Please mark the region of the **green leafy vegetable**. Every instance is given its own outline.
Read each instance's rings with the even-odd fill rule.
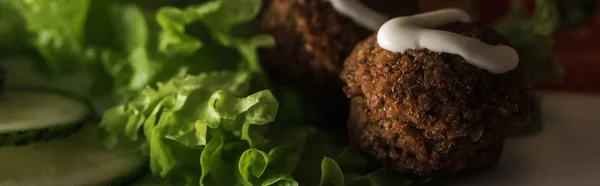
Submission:
[[[236,98],[236,95],[243,95],[247,94],[250,77],[248,73],[229,73],[224,72],[190,76],[180,79],[175,79],[163,84],[157,84],[158,89],[147,88],[141,96],[125,105],[116,107],[106,112],[101,124],[109,134],[117,134],[121,133],[133,140],[139,139],[139,133],[143,127],[145,136],[149,140],[151,165],[153,171],[166,176],[179,167],[183,166],[198,165],[202,162],[211,163],[203,160],[213,157],[212,153],[220,153],[220,148],[214,147],[211,143],[221,144],[220,140],[232,140],[246,148],[255,145],[264,140],[259,131],[252,130],[251,125],[261,125],[273,121],[277,112],[278,103],[269,91],[262,91],[243,98]],[[113,135],[106,141],[113,142],[118,141],[118,136]],[[195,151],[206,145],[206,149],[200,155]],[[196,158],[185,159],[177,156],[188,155],[193,158],[196,153]],[[211,165],[202,166],[202,169],[208,169]],[[208,139],[212,134],[217,139]],[[243,139],[247,143],[241,143]],[[211,171],[205,170],[205,174]],[[207,146],[206,141],[210,141]]]
[[[176,108],[181,110],[181,116],[180,121],[184,122],[188,122],[187,125],[177,125],[180,127],[195,127],[196,118],[195,114],[199,112],[210,119],[218,119],[209,107],[209,100],[214,92],[218,90],[226,90],[235,94],[242,94],[248,91],[250,76],[246,73],[230,73],[223,72],[219,73],[203,74],[197,76],[189,76],[185,78],[177,79],[172,80],[166,83],[159,83],[156,89],[148,88],[143,91],[142,95],[126,104],[112,108],[104,113],[101,125],[106,127],[108,131],[115,131],[107,134],[118,134],[118,132],[123,132],[130,139],[135,141],[139,139],[139,134],[146,119],[162,113],[164,108],[171,110]],[[203,102],[205,107],[197,107],[193,104]],[[195,145],[204,145],[204,143],[199,143]],[[214,121],[210,123],[215,127]],[[191,95],[189,102],[187,98]],[[185,96],[180,98],[177,96]],[[206,126],[205,122],[202,126]],[[193,118],[186,118],[188,116]],[[112,141],[119,139],[109,140]]]
[[[192,54],[198,50],[199,50],[202,45],[201,41],[196,38],[185,33],[185,26],[197,21],[206,16],[218,10],[221,5],[221,1],[211,1],[197,6],[191,6],[184,10],[172,7],[161,8],[158,13],[156,18],[158,23],[163,29],[163,30],[160,36],[160,45],[159,47],[160,51],[168,55],[184,54]]]
[[[0,55],[12,55],[19,52],[27,47],[25,44],[25,29],[22,23],[23,21],[16,10],[10,6],[9,1],[4,0],[0,0]]]
[[[248,0],[244,1],[234,0],[221,0],[222,6],[227,8],[222,9],[207,17],[204,21],[204,23],[209,26],[211,31],[218,41],[226,46],[234,47],[241,51],[242,56],[244,57],[250,69],[251,70],[260,72],[261,70],[256,51],[257,47],[263,47],[272,46],[276,43],[272,37],[264,35],[256,35],[249,39],[237,37],[238,36],[231,34],[235,26],[236,26],[250,21],[259,14],[262,4],[262,0]]]
[[[173,55],[180,54],[192,53],[196,51],[202,46],[202,42],[186,33],[186,25],[190,25],[196,22],[200,22],[205,26],[212,37],[223,46],[238,49],[245,62],[240,66],[255,72],[262,72],[258,59],[256,50],[260,47],[265,47],[274,46],[275,42],[271,36],[263,35],[258,35],[250,37],[245,37],[246,33],[234,33],[233,29],[237,26],[245,24],[253,20],[258,14],[262,5],[262,0],[249,0],[245,1],[235,0],[218,0],[216,1],[209,1],[203,4],[194,6],[189,6],[184,9],[180,9],[172,7],[161,8],[157,16],[157,20],[163,29],[161,35],[160,48],[161,52]]]
[[[262,151],[255,149],[250,149],[242,154],[239,164],[239,170],[241,171],[243,179],[247,181],[254,180],[250,182],[258,182],[257,180],[264,172],[266,168],[269,161],[269,155]]]
[[[90,0],[9,0],[25,21],[27,31],[33,36],[28,40],[31,40],[31,45],[37,49],[46,62],[50,73],[57,73],[74,71],[85,62],[86,56],[86,49],[83,42],[87,13],[89,9]],[[72,61],[81,62],[76,63]]]
[[[215,0],[196,5],[191,5],[182,9],[168,6],[153,10],[146,10],[137,5],[114,0],[85,0],[81,1],[65,0],[32,1],[20,0],[10,0],[10,10],[15,9],[18,14],[17,18],[0,19],[0,30],[10,30],[0,34],[13,34],[18,27],[17,21],[21,18],[25,21],[25,27],[32,38],[24,38],[42,57],[48,72],[57,75],[78,70],[86,70],[96,75],[97,85],[94,93],[114,89],[115,94],[123,99],[127,99],[138,92],[146,86],[186,74],[195,74],[203,72],[240,69],[255,72],[263,72],[258,61],[257,48],[274,45],[273,37],[262,35],[253,36],[253,32],[233,33],[232,28],[248,23],[256,17],[263,1]],[[15,41],[1,43],[12,46]],[[17,34],[14,38],[27,37]]]
[[[556,31],[559,24],[558,19],[558,13],[556,5],[546,0],[536,0],[536,8],[533,17],[529,18],[526,13],[524,6],[520,1],[513,1],[512,8],[508,14],[494,26],[496,30],[507,37],[509,41],[518,52],[521,62],[528,73],[532,82],[560,82],[565,74],[559,61],[552,57],[553,35]]]
[[[110,10],[111,14],[111,20],[116,20],[111,23],[112,32],[120,33],[115,42],[103,47],[100,56],[100,60],[108,73],[116,80],[115,85],[119,93],[131,90],[138,90],[142,88],[152,81],[154,76],[158,73],[160,60],[157,56],[153,56],[149,45],[150,33],[148,25],[142,10],[135,6],[131,5],[124,5],[122,6],[115,6]]]
[[[326,156],[323,160],[321,167],[322,174],[321,177],[321,183],[320,185],[344,186],[344,178],[343,173],[341,169],[337,163],[332,159]]]

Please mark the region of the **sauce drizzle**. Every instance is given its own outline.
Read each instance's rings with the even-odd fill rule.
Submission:
[[[359,25],[374,31],[379,30],[377,36],[378,44],[383,48],[389,51],[400,53],[404,52],[409,49],[428,49],[435,52],[439,52],[455,54],[462,56],[467,62],[479,68],[484,69],[492,73],[497,74],[505,73],[516,68],[519,61],[519,57],[516,51],[511,47],[504,45],[489,45],[477,39],[450,32],[434,29],[437,27],[450,23],[458,21],[463,22],[470,22],[471,18],[467,13],[459,9],[445,9],[409,16],[395,18],[390,20],[384,15],[370,8],[363,4],[358,0],[329,0],[335,10],[339,13],[353,20]]]
[[[379,30],[377,37],[378,43],[382,48],[393,52],[402,53],[409,49],[428,49],[435,52],[440,52],[456,54],[461,56],[469,63],[475,66],[495,74],[505,73],[517,67],[519,60],[518,54],[513,48],[503,45],[489,45],[477,39],[450,32],[439,30],[435,30],[434,28],[456,21],[465,22],[470,22],[471,18],[467,13],[459,9],[443,9],[441,10],[409,16],[395,18],[383,24]]]
[[[339,13],[353,20],[355,23],[372,31],[377,31],[386,21],[390,19],[390,18],[368,7],[362,3],[358,0],[329,0],[335,10]]]

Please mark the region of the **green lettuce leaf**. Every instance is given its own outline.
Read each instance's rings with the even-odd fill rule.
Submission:
[[[250,149],[245,151],[240,158],[238,168],[240,171],[244,180],[249,181],[255,183],[259,183],[258,179],[262,176],[266,169],[268,164],[267,164],[270,160],[269,155],[262,151],[257,149]]]
[[[188,7],[184,10],[173,7],[167,7],[161,8],[157,14],[156,19],[163,30],[160,36],[160,41],[159,50],[168,55],[175,55],[180,54],[187,55],[195,53],[202,46],[202,42],[198,39],[190,35],[185,32],[185,26],[197,21],[211,13],[217,11],[220,7],[221,3],[218,1],[211,1],[200,5]]]
[[[158,83],[156,88],[146,88],[140,96],[125,104],[113,108],[109,110],[104,114],[101,126],[106,126],[109,131],[116,131],[120,130],[131,140],[135,141],[139,139],[139,134],[146,119],[153,115],[161,114],[164,109],[174,110],[175,108],[182,111],[177,114],[192,117],[190,118],[181,117],[180,121],[192,122],[187,125],[178,125],[184,127],[194,127],[196,119],[193,112],[196,106],[192,104],[202,101],[206,102],[205,106],[209,107],[208,102],[212,94],[218,90],[225,90],[238,95],[243,94],[248,91],[249,87],[250,75],[246,73],[213,72],[215,73],[203,74],[196,76],[188,76],[184,78],[177,78],[165,83]],[[123,117],[128,117],[127,122],[123,123]],[[122,129],[111,126],[124,126]],[[192,93],[194,97],[189,97]],[[116,120],[113,118],[122,118]],[[189,107],[184,103],[188,103]]]
[[[88,14],[86,25],[86,44],[91,46],[104,48],[122,52],[130,52],[142,47],[148,46],[151,42],[152,32],[151,23],[147,19],[148,15],[138,5],[121,3],[116,0],[101,0],[103,1],[91,0],[91,8]]]
[[[131,90],[140,90],[152,81],[160,68],[161,59],[157,56],[153,56],[151,41],[151,32],[143,12],[140,8],[134,5],[121,5],[111,4],[108,9],[111,22],[107,23],[108,27],[103,29],[110,33],[120,33],[118,34],[107,34],[103,36],[100,34],[94,34],[92,38],[96,38],[89,43],[95,46],[101,48],[100,61],[108,74],[115,79],[114,85],[118,94],[122,95]],[[112,42],[103,44],[100,40],[108,36],[115,37]]]
[[[252,32],[246,33],[238,33],[234,32],[234,27],[246,24],[254,19],[258,14],[262,5],[262,0],[248,0],[244,1],[236,0],[216,0],[193,6],[189,6],[183,9],[168,7],[162,8],[157,15],[157,20],[163,30],[160,39],[160,51],[169,55],[184,54],[188,54],[197,51],[203,46],[202,41],[195,38],[186,32],[186,26],[192,26],[196,23],[200,23],[207,29],[210,34],[212,39],[215,39],[220,45],[238,50],[241,55],[244,62],[239,65],[242,69],[248,69],[254,72],[262,72],[259,62],[257,51],[258,47],[267,47],[274,46],[275,42],[271,36],[265,35],[246,36],[254,34]]]
[[[344,176],[342,171],[336,161],[328,157],[325,157],[322,162],[321,169],[321,181],[320,185],[323,186],[327,185],[336,186],[343,186],[345,185],[344,180]]]
[[[253,71],[261,72],[263,68],[260,68],[259,62],[256,53],[257,47],[267,47],[274,46],[275,42],[271,36],[265,35],[257,35],[250,38],[242,38],[232,34],[234,27],[253,20],[259,13],[262,6],[262,0],[249,0],[245,1],[233,0],[219,0],[222,4],[221,6],[226,7],[208,16],[203,22],[210,27],[213,34],[217,39],[220,42],[226,46],[237,48],[242,54],[247,63],[249,69]]]
[[[146,86],[188,74],[237,69],[258,72],[263,71],[258,63],[257,47],[271,46],[275,43],[271,36],[256,35],[251,31],[241,34],[231,31],[233,27],[249,24],[258,14],[262,1],[215,0],[195,5],[189,5],[184,8],[147,6],[154,3],[144,3],[134,4],[128,1],[108,0],[84,0],[80,1],[66,0],[31,1],[25,0],[6,0],[7,10],[1,13],[14,16],[0,18],[0,36],[6,35],[15,38],[8,41],[0,40],[0,48],[13,49],[17,45],[32,46],[41,57],[45,71],[55,75],[60,75],[78,70],[85,70],[96,76],[92,93],[100,94],[111,91],[121,100],[126,100],[136,95]],[[14,32],[20,27],[27,30],[26,34],[18,34],[23,32]],[[24,24],[20,25],[20,19],[24,20]],[[179,2],[171,5],[181,5]],[[166,5],[171,3],[162,2]]]
[[[25,22],[27,32],[32,36],[28,39],[33,47],[38,51],[45,61],[49,73],[56,73],[71,72],[79,68],[87,60],[85,44],[83,40],[85,36],[85,25],[91,0],[10,0],[11,5],[17,10]]]
[[[217,163],[221,160],[205,162],[207,158],[215,156],[206,154],[221,153],[219,149],[206,143],[217,143],[222,139],[225,147],[234,144],[243,144],[239,148],[243,150],[266,143],[263,130],[255,130],[251,125],[263,125],[273,121],[277,113],[278,103],[269,91],[261,91],[245,97],[236,97],[247,95],[251,78],[248,73],[236,72],[221,72],[219,73],[210,73],[174,79],[168,82],[157,84],[156,88],[146,88],[140,96],[127,103],[108,110],[104,115],[100,126],[106,131],[105,140],[113,146],[125,137],[133,141],[140,140],[140,134],[144,134],[144,138],[149,145],[150,166],[153,172],[165,177],[172,175],[178,177],[191,172],[200,179],[200,173],[190,170],[201,168],[206,169],[210,168],[212,163]],[[215,173],[212,181],[219,181],[223,175]],[[202,178],[212,171],[205,170]],[[230,167],[229,163],[222,162],[223,166]],[[201,166],[202,162],[210,164]]]
[[[207,159],[203,165],[203,175],[204,177],[200,179],[199,185],[234,185],[249,186],[253,184],[243,180],[242,176],[238,170],[237,172],[237,158],[242,154],[243,150],[247,148],[245,144],[237,142],[222,142],[219,147],[217,147],[210,157],[210,159]],[[206,169],[204,166],[206,165],[208,165]]]
[[[377,163],[365,163],[371,161],[372,161],[361,152],[354,147],[347,147],[333,159],[326,157],[323,160],[321,167],[322,176],[321,177],[321,185],[336,185],[359,186],[377,186],[394,185],[401,186],[418,185],[427,182],[428,180],[418,182],[399,175],[399,174],[380,167]]]
[[[10,4],[19,14],[19,19],[25,20],[24,24],[28,35],[25,45],[31,45],[41,57],[42,71],[55,76],[61,75],[79,70],[84,70],[96,76],[96,81],[93,92],[100,93],[110,92],[112,88],[120,90],[141,89],[152,80],[157,71],[159,66],[152,62],[158,61],[148,55],[154,52],[147,51],[147,47],[152,39],[150,30],[144,14],[138,6],[131,4],[123,4],[115,0],[107,0],[103,1],[91,0],[76,1],[72,0],[51,0],[47,1],[35,0],[31,1],[21,0],[8,0]],[[133,63],[126,63],[130,61],[136,61]]]
[[[501,20],[497,23],[494,27],[498,32],[506,36],[509,41],[519,53],[520,61],[527,72],[532,83],[541,82],[561,82],[564,75],[564,70],[559,62],[552,56],[553,36],[559,25],[558,13],[556,5],[547,0],[536,0],[536,8],[533,17],[529,18],[521,1],[513,1],[512,8],[510,12]]]
[[[256,35],[235,36],[230,32],[216,32],[222,28],[221,24],[205,24],[206,20],[214,19],[216,15],[222,16],[220,22],[230,22],[230,26],[237,24],[245,24],[257,16],[256,10],[252,14],[240,13],[239,6],[231,6],[231,4],[242,4],[254,7],[260,7],[262,1],[250,1],[242,3],[238,0],[230,2],[232,0],[220,0],[218,1],[209,1],[196,5],[191,5],[181,9],[173,7],[162,7],[155,13],[156,29],[148,24],[141,12],[125,13],[120,13],[121,17],[131,17],[120,22],[128,23],[121,32],[130,33],[133,39],[124,43],[131,43],[123,49],[114,51],[103,51],[102,60],[105,67],[115,80],[115,86],[119,95],[128,95],[141,89],[145,86],[187,74],[196,74],[204,72],[238,69],[258,72],[262,71],[258,63],[257,48],[275,43],[270,36]],[[227,43],[219,42],[219,38],[234,38],[241,43],[228,45]],[[131,25],[136,25],[130,29]]]
[[[26,39],[27,38],[24,26],[23,21],[16,10],[12,7],[9,1],[4,0],[0,0],[0,55],[15,55],[15,53],[21,53],[29,47],[25,45],[27,44]]]

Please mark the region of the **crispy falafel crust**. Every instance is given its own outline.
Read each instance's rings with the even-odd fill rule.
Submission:
[[[259,32],[273,35],[277,42],[277,46],[271,49],[263,49],[261,53],[262,65],[273,80],[279,84],[296,86],[304,90],[322,110],[326,123],[339,123],[326,127],[341,131],[347,114],[348,102],[341,88],[342,84],[339,78],[345,58],[349,55],[356,43],[368,37],[372,32],[359,26],[349,19],[337,13],[327,0],[264,0],[264,7],[259,19]],[[418,11],[417,0],[363,0],[365,4],[391,17],[412,14]]]
[[[409,50],[403,53],[393,53],[378,46],[375,35],[358,44],[347,60],[341,78],[347,83],[343,90],[352,99],[351,114],[347,127],[351,141],[363,150],[382,162],[388,167],[400,172],[421,175],[440,172],[451,173],[477,171],[488,167],[496,163],[502,150],[504,135],[504,128],[511,122],[528,120],[531,114],[531,100],[527,92],[524,70],[520,67],[505,74],[495,75],[465,62],[464,58],[454,54],[432,52],[428,50]],[[478,24],[452,23],[440,29],[479,39],[486,43],[494,45],[507,43],[505,39],[491,29]]]

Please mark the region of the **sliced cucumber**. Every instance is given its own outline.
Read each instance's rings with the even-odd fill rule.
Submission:
[[[102,146],[97,137],[97,127],[94,125],[88,125],[79,132],[66,139],[59,139],[44,143],[38,143],[26,146],[18,147],[10,147],[0,148],[0,186],[74,186],[97,185],[112,185],[136,178],[144,173],[146,165],[146,159],[142,157],[135,148],[121,148],[113,150],[107,150]]]
[[[17,89],[15,90],[8,90],[0,95],[0,147],[5,146],[23,145],[38,141],[53,139],[59,137],[64,137],[78,130],[92,113],[89,106],[82,100],[70,95],[53,91],[26,89]]]

